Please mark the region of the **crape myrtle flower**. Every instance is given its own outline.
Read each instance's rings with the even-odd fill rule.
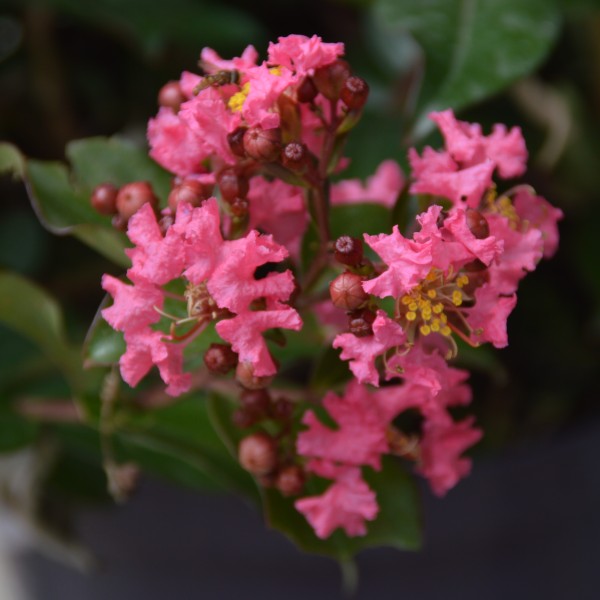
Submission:
[[[255,376],[270,376],[277,371],[261,333],[274,327],[298,330],[302,324],[297,311],[283,303],[295,288],[291,272],[274,273],[257,280],[253,274],[258,266],[282,261],[287,255],[287,250],[273,241],[271,236],[252,231],[242,238],[230,241],[222,239],[217,201],[213,197],[196,209],[185,203],[178,204],[175,221],[163,236],[151,207],[145,206],[131,219],[128,234],[135,247],[127,251],[133,263],[126,275],[133,285],[126,284],[108,274],[103,277],[103,286],[114,298],[113,305],[101,313],[112,327],[124,333],[127,349],[120,362],[123,379],[134,387],[155,363],[171,395],[179,395],[190,387],[190,376],[183,373],[183,349],[210,321],[217,321],[216,330],[225,340],[230,342],[240,361],[251,363]],[[165,298],[179,300],[185,316],[175,316],[164,311]],[[183,280],[186,290],[180,296],[164,289],[173,280]],[[164,316],[172,324],[168,332],[155,327]],[[265,310],[255,310],[252,305],[257,300],[263,300]],[[177,327],[192,324],[186,333],[178,333]]]

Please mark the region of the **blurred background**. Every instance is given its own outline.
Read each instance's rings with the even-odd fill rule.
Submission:
[[[598,597],[600,470],[595,457],[600,456],[600,251],[600,1],[586,0],[502,2],[502,26],[488,4],[435,0],[429,3],[403,0],[237,0],[94,0],[0,0],[0,139],[15,144],[27,157],[64,162],[66,144],[73,139],[119,134],[143,145],[147,120],[155,114],[157,90],[184,70],[196,71],[200,48],[210,45],[224,57],[237,56],[251,43],[264,55],[269,40],[292,33],[321,35],[325,41],[343,41],[353,70],[369,82],[372,91],[367,110],[347,149],[352,161],[348,175],[366,177],[387,157],[406,165],[407,146],[439,143],[422,118],[426,108],[446,102],[464,120],[521,126],[531,154],[527,182],[564,212],[559,253],[521,283],[518,305],[509,320],[510,348],[463,355],[463,364],[473,371],[474,410],[486,436],[476,449],[473,475],[440,502],[424,490],[425,550],[417,555],[376,549],[361,555],[359,597],[464,598]],[[334,561],[301,555],[281,534],[266,531],[261,518],[237,498],[214,491],[190,491],[151,477],[143,479],[139,492],[125,507],[116,507],[108,497],[93,437],[82,442],[61,429],[59,447],[44,448],[48,428],[18,415],[13,402],[25,392],[60,397],[65,387],[31,341],[6,324],[0,324],[0,480],[6,493],[8,473],[42,470],[38,454],[57,452],[60,457],[44,477],[43,509],[76,534],[100,559],[103,568],[84,576],[76,569],[89,563],[84,549],[44,546],[53,559],[29,548],[39,535],[12,529],[10,513],[0,514],[0,548],[28,550],[15,570],[24,598],[178,598],[294,597],[337,597],[341,581]],[[54,237],[40,225],[21,182],[0,178],[0,268],[34,280],[62,305],[69,339],[81,342],[103,296],[99,277],[115,267],[72,237]],[[465,76],[435,90],[436,81],[457,65],[447,63],[467,37]],[[474,11],[467,21],[453,20],[461,4]],[[27,498],[37,482],[20,482]],[[508,75],[501,70],[503,56],[509,62]],[[481,53],[468,51],[484,40]]]

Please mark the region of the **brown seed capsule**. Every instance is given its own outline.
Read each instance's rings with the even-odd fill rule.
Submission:
[[[171,108],[176,114],[179,110],[181,105],[186,99],[181,89],[180,83],[177,81],[170,81],[161,88],[158,95],[158,104],[161,106]]]
[[[478,239],[483,239],[489,237],[489,226],[486,219],[482,213],[476,210],[469,208],[467,208],[465,216],[467,225],[472,234]]]
[[[104,183],[95,187],[92,193],[91,202],[92,207],[99,213],[103,215],[111,215],[115,214],[117,210],[116,205],[116,200],[118,192],[118,188],[110,183]]]
[[[244,147],[244,135],[247,130],[247,127],[238,127],[232,132],[227,135],[227,140],[230,148],[233,154],[241,158],[245,158],[246,154]]]
[[[350,69],[348,63],[343,60],[338,60],[328,65],[318,68],[313,75],[313,81],[317,89],[322,95],[331,100],[337,100],[340,96],[340,94],[345,82],[350,75]]]
[[[344,310],[351,311],[358,309],[367,302],[369,295],[363,290],[362,285],[363,280],[359,275],[348,272],[344,272],[335,278],[330,284],[329,288],[332,302],[336,307]]]
[[[145,181],[140,181],[127,184],[120,189],[117,195],[116,204],[118,214],[127,222],[144,204],[149,203],[153,209],[157,208],[159,203],[158,199],[155,195],[149,182]]]
[[[340,94],[340,98],[349,109],[359,110],[363,107],[367,100],[369,92],[369,87],[365,80],[356,76],[350,76],[345,82]]]
[[[303,79],[298,88],[296,93],[298,102],[305,103],[312,102],[318,93],[318,91],[311,77],[308,76]]]
[[[252,364],[248,362],[239,362],[236,368],[236,380],[245,388],[251,390],[257,390],[265,388],[270,384],[273,378],[272,376],[266,377],[258,377],[254,375],[254,368]]]
[[[233,168],[225,168],[217,176],[217,183],[218,183],[222,198],[226,201],[232,203],[238,198],[245,198],[249,190],[249,183],[247,178],[237,174]]]
[[[285,496],[294,496],[300,494],[304,488],[305,478],[304,472],[301,467],[294,465],[288,465],[279,470],[276,480],[275,485],[280,492]]]
[[[265,476],[274,470],[277,465],[277,448],[275,440],[265,433],[261,432],[257,432],[248,436],[241,440],[238,449],[238,458],[241,466],[255,476]]]
[[[349,331],[358,337],[365,337],[373,334],[372,325],[376,316],[372,311],[367,309],[355,312],[350,314],[349,323]]]
[[[284,166],[292,171],[301,171],[307,165],[309,156],[308,155],[308,150],[304,144],[297,142],[291,142],[283,148],[281,159]]]
[[[243,138],[244,144],[244,148],[248,156],[260,162],[273,162],[279,158],[281,147],[281,131],[279,128],[269,129],[262,129],[257,127],[246,130]]]
[[[238,356],[232,349],[230,345],[224,344],[212,343],[205,353],[203,358],[206,366],[211,372],[215,373],[226,374],[237,365],[238,360]]]
[[[190,204],[194,207],[199,207],[205,199],[206,199],[211,195],[206,186],[196,179],[187,179],[175,186],[171,191],[168,198],[168,207],[174,212],[176,212],[177,206],[180,202],[185,202]]]
[[[363,246],[362,241],[358,238],[354,238],[347,235],[339,237],[335,242],[334,247],[334,255],[336,260],[342,264],[350,266],[357,266],[362,261],[363,255]]]

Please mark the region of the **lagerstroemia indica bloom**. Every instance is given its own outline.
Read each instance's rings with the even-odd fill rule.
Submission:
[[[488,342],[501,349],[508,344],[507,320],[516,303],[518,283],[544,258],[557,252],[559,211],[524,183],[503,191],[502,180],[521,177],[526,171],[527,152],[520,128],[498,125],[486,136],[479,125],[458,121],[450,109],[429,115],[444,136],[444,149],[409,150],[410,173],[403,174],[397,162],[385,160],[367,180],[338,179],[348,161],[338,149],[360,116],[369,87],[342,60],[344,45],[325,43],[319,38],[292,35],[270,44],[264,62],[252,46],[230,61],[205,47],[199,60],[205,74],[183,73],[175,85],[179,101],[163,105],[147,127],[151,156],[174,176],[174,191],[160,214],[147,203],[128,222],[131,265],[126,282],[106,274],[102,284],[114,301],[102,314],[112,327],[123,333],[127,348],[119,363],[124,381],[135,387],[154,365],[174,397],[192,388],[192,378],[185,365],[192,343],[212,322],[223,343],[210,363],[222,374],[235,362],[240,402],[234,418],[241,429],[255,428],[240,442],[240,462],[262,485],[277,487],[306,518],[320,539],[340,528],[349,536],[365,535],[382,510],[367,472],[382,469],[384,454],[399,457],[425,478],[435,494],[443,495],[470,472],[471,460],[463,454],[483,435],[470,416],[456,421],[453,410],[472,401],[467,372],[448,363],[457,355],[456,337],[473,346]],[[348,381],[318,398],[304,384],[296,394],[320,406],[294,410],[292,400],[271,395],[277,389],[278,358],[265,335],[284,343],[289,331],[299,331],[304,321],[323,322],[318,343],[331,344],[348,367]],[[331,239],[328,206],[379,204],[391,213],[407,192],[419,197],[424,209],[404,232],[395,224],[387,230]],[[303,492],[303,480],[313,477],[329,482],[320,495]],[[401,421],[407,411],[419,415],[419,425],[410,430]],[[195,197],[185,201],[191,190],[204,190]],[[324,300],[329,282],[332,302]]]

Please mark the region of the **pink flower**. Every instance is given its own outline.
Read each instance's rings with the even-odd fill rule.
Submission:
[[[446,149],[453,159],[464,168],[479,164],[490,159],[494,164],[502,178],[510,178],[522,175],[526,171],[527,152],[520,128],[514,127],[508,132],[504,125],[496,124],[490,136],[482,136],[480,124],[472,124],[456,120],[452,110],[448,109],[442,112],[436,112],[430,113],[429,118],[437,124],[444,137]]]
[[[389,208],[393,208],[404,186],[405,182],[400,166],[393,160],[386,160],[380,164],[374,175],[368,178],[365,186],[359,179],[342,180],[334,184],[331,189],[331,199],[332,205],[366,202],[374,202],[382,204]]]
[[[320,37],[314,35],[310,38],[302,35],[290,35],[286,37],[279,37],[277,43],[270,42],[268,50],[268,65],[283,67],[293,72],[299,78],[313,74],[315,69],[331,63],[344,54],[344,43],[324,43]]]
[[[297,450],[301,456],[323,459],[337,463],[356,466],[369,465],[376,469],[380,468],[381,455],[388,451],[386,432],[388,421],[379,409],[374,397],[366,389],[354,380],[348,386],[344,396],[340,397],[329,391],[322,404],[339,427],[335,431],[321,423],[312,410],[304,414],[303,423],[309,428],[298,435]]]
[[[450,489],[455,486],[458,481],[469,473],[471,468],[471,460],[461,456],[463,452],[477,442],[482,436],[481,430],[472,427],[473,419],[469,418],[457,423],[453,422],[450,417],[443,419],[426,421],[424,425],[424,435],[421,445],[421,457],[422,463],[419,469],[420,473],[429,480],[430,485],[435,494],[442,496]]]
[[[351,467],[340,468],[335,481],[324,494],[300,499],[295,502],[295,508],[305,516],[315,531],[316,535],[322,539],[329,537],[333,531],[339,527],[343,528],[348,536],[359,536],[367,534],[365,521],[374,520],[379,510],[376,500],[375,494],[362,479],[360,469]]]
[[[274,375],[277,369],[264,340],[261,334],[268,329],[277,328],[296,330],[302,329],[302,322],[298,314],[294,309],[285,307],[275,310],[264,310],[243,312],[234,318],[221,320],[216,326],[217,333],[226,341],[230,343],[234,352],[238,353],[240,362],[250,362],[254,368],[254,375],[258,377]]]
[[[161,107],[155,119],[151,119],[148,124],[148,140],[150,147],[150,155],[156,162],[169,171],[181,177],[185,177],[202,171],[202,162],[210,153],[210,148],[206,146],[202,138],[195,134],[185,121],[178,114],[174,114],[171,108]]]
[[[292,257],[297,260],[299,259],[301,241],[307,226],[308,216],[301,188],[289,185],[280,180],[274,180],[270,182],[259,176],[255,176],[251,179],[249,192],[247,196],[250,204],[250,215],[248,227],[254,229],[259,229],[267,233],[272,234],[276,241],[286,247]]]
[[[222,59],[217,52],[210,48],[206,47],[201,51],[201,66],[207,73],[212,74],[222,70],[235,70],[244,71],[252,67],[256,66],[258,58],[258,53],[253,46],[249,45],[245,49],[240,57],[236,57],[230,60]]]
[[[543,254],[544,258],[551,258],[555,253],[558,247],[559,235],[557,223],[563,218],[563,212],[559,209],[554,207],[543,198],[535,195],[525,188],[518,192],[514,199],[514,207],[520,218],[522,223],[526,223],[527,229],[535,229],[541,231],[543,242]]]
[[[338,334],[333,343],[333,348],[342,348],[341,360],[350,360],[350,368],[360,383],[369,383],[375,386],[379,386],[379,374],[375,366],[375,359],[385,353],[388,349],[398,346],[402,346],[407,339],[400,325],[390,319],[383,310],[379,310],[376,318],[372,325],[374,335],[362,337],[358,337],[351,333]]]

